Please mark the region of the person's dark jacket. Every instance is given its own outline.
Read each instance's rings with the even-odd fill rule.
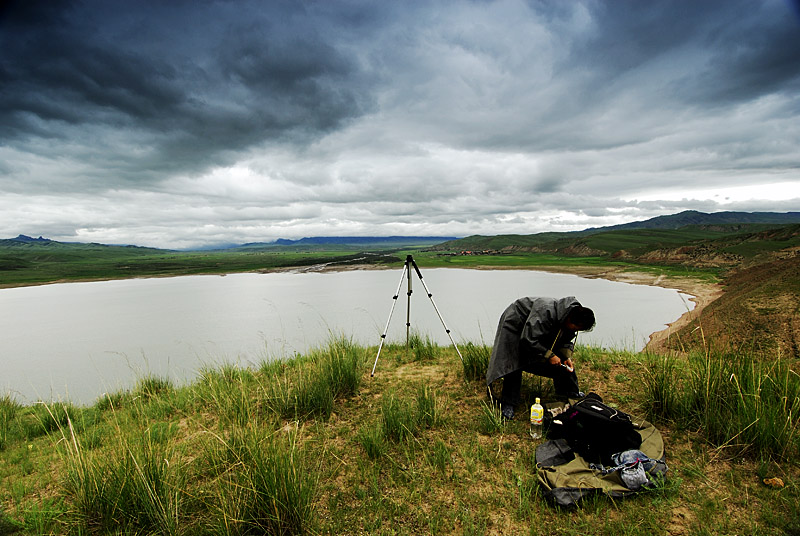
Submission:
[[[508,374],[523,369],[525,360],[545,359],[545,355],[552,347],[554,354],[564,357],[571,355],[575,333],[562,328],[564,322],[572,309],[581,305],[574,296],[557,299],[540,297],[526,297],[518,299],[507,308],[501,316],[494,342],[486,376],[487,385]]]

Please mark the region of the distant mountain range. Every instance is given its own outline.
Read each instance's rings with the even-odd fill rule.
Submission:
[[[590,228],[584,230],[561,233],[546,232],[533,235],[505,235],[509,236],[570,236],[591,234],[616,230],[651,229],[673,230],[689,226],[698,226],[766,224],[783,225],[800,223],[800,212],[728,212],[706,213],[690,210],[671,215],[660,216],[646,220],[604,227]],[[378,246],[399,246],[410,245],[429,246],[465,239],[457,237],[422,236],[336,236],[332,237],[307,237],[296,240],[280,239],[270,242],[258,242],[201,248],[196,249],[226,249],[304,246],[316,246],[337,245],[373,247]],[[55,242],[41,236],[35,238],[21,234],[15,238],[0,240],[0,245],[27,244],[45,244]],[[475,235],[471,238],[484,235]]]
[[[252,243],[244,244],[238,247],[288,246],[319,245],[390,245],[395,244],[402,245],[411,243],[415,243],[421,245],[434,244],[459,238],[457,237],[415,236],[390,236],[386,237],[372,236],[336,236],[334,237],[307,237],[297,240],[283,239],[279,239],[273,242],[263,243]]]

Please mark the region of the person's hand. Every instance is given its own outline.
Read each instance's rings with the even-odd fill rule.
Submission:
[[[567,358],[564,362],[563,360],[563,365],[571,372],[575,371],[574,370],[574,365],[571,359],[572,358]]]
[[[549,363],[553,365],[559,365],[561,364],[561,360],[557,355],[551,354],[551,355],[548,360]]]

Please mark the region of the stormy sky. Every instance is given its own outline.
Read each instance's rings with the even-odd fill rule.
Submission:
[[[685,210],[800,211],[800,10],[797,0],[573,0],[406,0],[398,2],[350,0],[136,0],[29,0],[0,2],[0,239],[24,234],[60,240],[181,248],[312,236],[417,235],[456,236],[574,230],[634,221]]]

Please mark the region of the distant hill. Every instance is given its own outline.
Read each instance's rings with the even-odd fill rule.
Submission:
[[[162,251],[172,251],[170,250],[162,250],[155,248],[131,245],[102,244],[93,242],[92,243],[74,242],[61,242],[41,237],[35,238],[21,234],[14,238],[4,239],[0,239],[0,246],[9,247],[17,247],[24,246],[37,247],[42,246],[50,248],[77,248],[81,249],[94,248],[108,249],[121,248],[128,250],[135,249],[147,252]]]
[[[775,213],[769,212],[733,212],[707,213],[695,211],[685,211],[672,215],[668,215],[631,223],[567,232],[546,232],[527,235],[475,235],[442,243],[431,247],[433,251],[483,250],[524,251],[528,252],[605,255],[620,250],[628,251],[638,248],[650,248],[657,244],[666,246],[693,240],[718,238],[724,235],[746,232],[757,232],[774,227],[800,223],[800,212]]]
[[[604,231],[626,229],[677,229],[691,225],[702,226],[744,224],[775,224],[782,225],[794,223],[800,223],[800,212],[777,213],[773,212],[733,212],[733,211],[710,213],[689,210],[675,214],[655,217],[647,220],[597,228],[588,228],[583,232]]]
[[[11,245],[14,243],[21,243],[25,244],[32,243],[45,243],[52,242],[52,240],[41,237],[35,238],[21,234],[16,237],[9,239],[0,239],[0,244]]]

